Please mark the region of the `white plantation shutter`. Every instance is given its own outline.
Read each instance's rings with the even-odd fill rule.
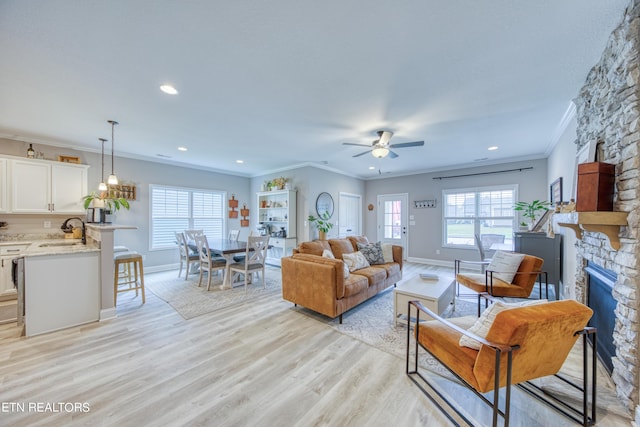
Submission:
[[[175,237],[174,232],[189,229],[203,229],[209,239],[223,238],[224,232],[224,207],[225,193],[163,186],[157,185],[150,185],[151,201],[150,249],[157,249],[171,248],[175,246]]]

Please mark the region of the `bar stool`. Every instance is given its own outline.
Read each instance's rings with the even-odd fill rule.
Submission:
[[[119,252],[114,255],[114,306],[116,305],[117,297],[117,293],[131,291],[135,290],[137,296],[140,289],[142,297],[142,303],[145,304],[144,278],[142,258],[142,255],[135,252]],[[120,275],[119,273],[121,265],[130,273],[126,275]],[[131,273],[132,268],[134,273],[132,277]],[[123,285],[129,285],[124,288]]]
[[[129,248],[125,247],[127,246],[117,245],[119,246],[114,246],[113,250],[114,254],[114,260],[115,258],[115,254],[122,252],[130,252]],[[130,277],[131,273],[130,274],[129,264],[125,264],[122,266],[122,270],[121,274]],[[121,277],[125,277],[123,276],[118,276]]]

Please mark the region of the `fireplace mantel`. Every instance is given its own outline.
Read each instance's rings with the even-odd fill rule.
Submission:
[[[597,232],[603,233],[608,237],[611,248],[617,251],[620,247],[619,234],[620,226],[627,226],[627,212],[612,212],[594,211],[592,212],[582,212],[560,213],[554,214],[553,221],[560,226],[567,227],[573,229],[578,239],[582,239],[582,231]]]

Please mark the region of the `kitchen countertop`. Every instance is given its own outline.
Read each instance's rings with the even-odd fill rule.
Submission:
[[[90,243],[88,242],[86,246],[82,244],[81,239],[51,239],[47,240],[19,241],[4,242],[0,242],[0,246],[21,245],[29,245],[16,256],[39,256],[93,252],[98,252],[100,249],[97,244]]]

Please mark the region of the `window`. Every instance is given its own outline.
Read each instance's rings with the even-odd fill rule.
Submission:
[[[150,249],[162,249],[175,247],[175,231],[182,231],[186,229],[203,229],[209,239],[218,239],[224,237],[224,208],[225,192],[220,192],[163,186],[159,185],[150,185],[151,220],[150,233]]]
[[[511,245],[516,218],[513,208],[516,198],[517,188],[516,184],[506,186],[492,187],[477,189],[443,190],[443,222],[444,226],[443,241],[443,246],[475,247],[475,240],[474,235],[494,235],[501,240],[504,235],[504,243]]]

